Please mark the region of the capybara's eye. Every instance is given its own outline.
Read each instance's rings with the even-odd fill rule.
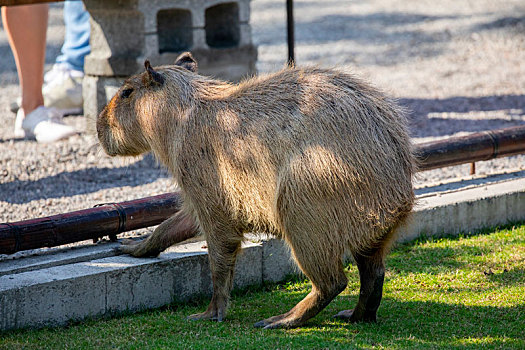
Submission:
[[[131,88],[127,89],[126,89],[121,92],[121,98],[128,98],[130,96],[133,91],[133,89]]]

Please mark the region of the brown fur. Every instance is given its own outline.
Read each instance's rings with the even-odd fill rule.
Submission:
[[[396,227],[412,209],[414,198],[411,181],[415,170],[415,162],[404,116],[393,102],[367,84],[344,72],[318,68],[287,68],[277,73],[255,77],[235,85],[195,74],[196,64],[190,54],[183,54],[175,65],[151,68],[147,62],[145,72],[129,79],[100,115],[97,121],[98,137],[109,155],[137,155],[151,150],[171,172],[181,188],[184,200],[182,212],[159,227],[148,240],[134,246],[124,246],[123,250],[136,256],[155,255],[170,245],[197,234],[200,229],[206,236],[214,285],[212,301],[204,314],[191,315],[192,319],[222,319],[225,315],[233,279],[233,268],[243,235],[247,231],[267,232],[283,239],[288,243],[299,267],[313,282],[312,292],[289,312],[260,322],[255,325],[269,328],[298,326],[315,315],[346,287],[347,282],[342,263],[343,252],[348,248],[356,258],[361,278],[361,296],[355,309],[341,312],[336,316],[354,321],[373,321],[381,298],[384,269],[383,261]]]

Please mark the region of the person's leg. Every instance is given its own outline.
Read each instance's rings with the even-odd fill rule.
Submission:
[[[15,60],[20,82],[22,100],[21,105],[26,115],[38,107],[44,104],[42,93],[43,73],[45,59],[46,41],[46,35],[48,16],[48,4],[33,5],[6,7],[2,7],[2,19]]]
[[[66,1],[64,4],[64,20],[66,31],[64,42],[61,51],[61,55],[56,58],[56,63],[66,64],[69,69],[83,72],[84,68],[84,59],[86,55],[90,53],[89,39],[90,35],[89,13],[86,10],[82,1]]]
[[[38,142],[52,142],[76,134],[75,128],[62,123],[60,114],[54,109],[44,107],[44,100],[42,90],[46,43],[46,36],[48,17],[48,4],[43,4],[34,5],[7,7],[2,7],[2,19],[16,63],[21,89],[21,107],[17,112],[14,131],[15,137],[35,137]]]

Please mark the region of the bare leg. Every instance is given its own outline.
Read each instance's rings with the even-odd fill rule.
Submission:
[[[382,294],[385,271],[383,259],[383,254],[381,250],[377,248],[371,255],[353,254],[359,270],[360,280],[360,292],[358,302],[356,306],[353,310],[345,310],[338,313],[335,317],[353,322],[376,322],[376,314],[382,298]]]
[[[305,298],[289,311],[286,313],[257,322],[254,326],[268,328],[288,328],[300,326],[313,317],[323,309],[339,294],[347,287],[347,279],[342,267],[341,256],[337,251],[336,247],[330,251],[323,250],[322,246],[316,247],[312,240],[305,239],[307,236],[300,235],[297,239],[290,239],[290,244],[295,258],[300,268],[312,282],[312,290]]]
[[[137,244],[123,245],[119,247],[120,251],[138,257],[148,257],[157,256],[164,250],[174,244],[179,243],[193,237],[197,236],[200,232],[192,217],[191,217],[181,210],[158,226],[150,237],[143,241]]]
[[[212,275],[213,287],[213,294],[212,299],[206,311],[202,313],[190,315],[187,319],[194,320],[208,319],[222,322],[226,314],[233,282],[233,276],[236,258],[238,252],[241,244],[242,235],[235,233],[234,230],[226,230],[219,232],[213,232],[207,236],[207,242],[209,254],[210,267]]]
[[[48,4],[39,4],[37,5],[28,5],[22,6],[2,7],[2,19],[15,60],[21,87],[22,99],[22,107],[26,115],[38,107],[44,104],[42,93],[43,75],[46,45],[46,34],[48,18]]]

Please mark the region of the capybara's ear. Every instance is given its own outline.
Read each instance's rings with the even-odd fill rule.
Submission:
[[[174,64],[178,66],[182,67],[192,72],[197,73],[198,67],[197,61],[194,58],[190,52],[184,52],[177,58]]]
[[[157,84],[162,85],[164,82],[164,77],[159,73],[152,68],[150,63],[149,60],[145,60],[144,65],[147,73],[149,74],[145,75],[146,79],[147,77],[147,81],[144,81],[145,85]]]

